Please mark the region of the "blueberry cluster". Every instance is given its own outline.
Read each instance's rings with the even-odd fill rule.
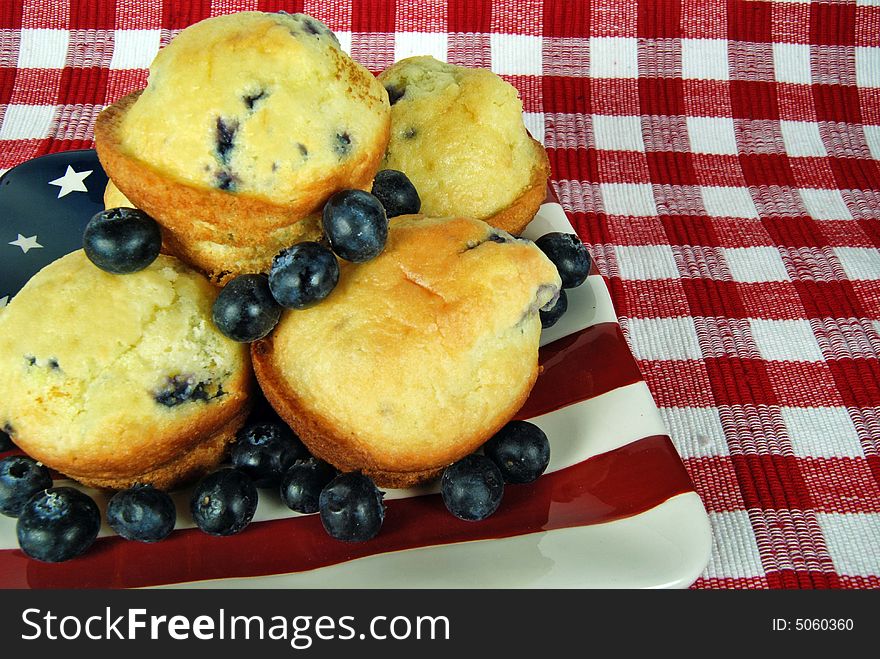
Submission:
[[[375,178],[371,193],[354,189],[338,191],[326,203],[322,212],[322,227],[325,241],[320,242],[308,241],[295,244],[279,252],[273,260],[268,274],[245,274],[232,279],[220,293],[213,306],[212,315],[215,325],[227,337],[240,342],[252,342],[267,336],[279,321],[282,309],[305,309],[325,299],[336,288],[340,273],[337,257],[353,263],[362,263],[377,257],[384,249],[388,234],[388,218],[405,213],[416,213],[420,208],[420,200],[414,186],[402,172],[383,169]],[[337,136],[344,144],[348,135]]]
[[[12,455],[0,460],[0,513],[18,519],[16,527],[20,548],[28,556],[47,562],[58,562],[67,560],[81,554],[91,546],[97,536],[100,526],[100,512],[92,499],[78,490],[67,487],[54,487],[51,476],[47,468],[29,457],[21,455]]]
[[[282,501],[292,510],[302,513],[318,513],[328,534],[338,540],[353,542],[369,540],[379,532],[385,516],[384,495],[367,476],[357,473],[338,473],[336,469],[311,455],[299,439],[286,425],[277,419],[252,422],[240,430],[230,453],[230,465],[207,475],[194,486],[189,503],[192,518],[198,528],[210,535],[227,536],[239,533],[252,521],[258,504],[260,488],[278,489]],[[100,511],[94,500],[82,491],[71,487],[54,487],[47,467],[26,456],[15,455],[0,459],[0,513],[18,518],[17,533],[20,547],[27,556],[45,562],[67,561],[84,553],[95,542],[101,525]],[[128,540],[149,543],[161,541],[173,531],[177,517],[176,507],[169,494],[147,484],[137,484],[130,488],[116,492],[107,503],[106,522],[120,536]]]
[[[510,421],[483,446],[483,454],[472,454],[447,467],[441,478],[441,495],[445,505],[451,513],[462,520],[475,521],[486,519],[497,510],[502,500],[505,484],[531,483],[545,471],[549,463],[550,453],[549,441],[543,431],[534,424],[524,421]]]
[[[101,521],[99,509],[93,499],[78,489],[67,487],[54,487],[50,473],[46,467],[27,456],[13,455],[0,460],[0,514],[18,518],[16,529],[20,548],[29,557],[46,562],[62,562],[79,556],[93,544],[100,529]],[[107,510],[107,520],[112,529],[126,539],[150,542],[161,540],[171,532],[176,520],[176,510],[169,495],[148,485],[138,485],[130,489],[118,492],[110,499]]]
[[[197,484],[190,499],[192,517],[197,526],[206,533],[222,536],[238,533],[248,525],[254,516],[258,500],[258,489],[278,489],[282,501],[292,510],[305,514],[318,513],[327,532],[333,538],[351,542],[368,540],[378,533],[384,519],[383,493],[378,490],[372,480],[359,473],[338,474],[335,468],[311,455],[299,439],[284,423],[278,419],[247,424],[239,433],[231,452],[231,466],[208,475]]]
[[[556,267],[561,278],[563,290],[559,291],[559,296],[552,305],[539,311],[543,329],[553,326],[567,310],[568,302],[566,293],[564,289],[574,288],[581,285],[586,279],[592,266],[592,259],[586,247],[575,234],[558,232],[551,232],[539,238],[535,243]]]

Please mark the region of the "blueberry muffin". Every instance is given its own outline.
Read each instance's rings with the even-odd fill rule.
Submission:
[[[22,449],[41,462],[87,485],[122,489],[136,483],[149,483],[167,489],[203,474],[218,464],[248,412],[253,379],[247,348],[223,337],[211,323],[211,309],[217,290],[205,278],[173,257],[161,256],[145,270],[129,275],[111,275],[96,268],[80,250],[58,259],[35,275],[0,314],[0,423]]]
[[[555,267],[534,244],[493,228],[482,221],[456,218],[434,219],[412,214],[392,219],[384,253],[363,264],[342,263],[339,282],[328,298],[310,308],[286,312],[271,336],[251,346],[256,375],[268,400],[317,456],[345,471],[363,471],[385,487],[405,487],[436,477],[444,467],[479,447],[514,415],[526,400],[538,373],[539,309],[555,300],[561,283]]]
[[[394,64],[378,77],[390,95],[392,121],[391,137],[382,167],[403,171],[414,184],[421,198],[421,212],[428,215],[473,217],[518,235],[531,220],[544,200],[549,173],[549,163],[544,147],[530,136],[523,123],[521,102],[515,88],[489,70],[455,66],[424,56],[408,58]]]
[[[386,92],[374,77],[341,50],[335,35],[320,22],[302,14],[243,12],[204,20],[183,30],[152,62],[147,87],[120,100],[102,112],[95,127],[96,148],[103,166],[122,194],[165,226],[170,246],[216,281],[239,273],[266,270],[274,253],[297,241],[315,238],[320,208],[333,193],[344,188],[368,189],[384,154],[390,127],[390,108]]]
[[[206,252],[212,252],[219,260],[238,263],[239,270],[253,272],[267,270],[266,254],[263,243],[252,245],[243,244],[235,245],[223,245],[206,241],[185,242],[178,240],[176,234],[161,226],[163,239],[162,253],[176,255],[190,263],[198,263],[201,255]],[[268,244],[287,246],[287,239],[290,243],[308,240],[317,240],[321,238],[320,216],[315,215],[302,219],[297,226],[297,234],[288,237],[286,228],[282,228],[275,237],[269,236]],[[104,208],[136,207],[119,189],[112,180],[108,180],[103,197]],[[219,284],[224,282],[232,275],[232,270],[219,270],[210,275],[213,281]]]

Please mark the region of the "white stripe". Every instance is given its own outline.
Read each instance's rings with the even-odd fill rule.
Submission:
[[[496,588],[685,588],[699,576],[709,557],[711,542],[709,522],[700,498],[694,493],[687,493],[672,498],[650,510],[615,522],[540,532],[501,539],[444,545],[375,555],[310,571],[276,576],[206,581],[186,585],[197,588]]]

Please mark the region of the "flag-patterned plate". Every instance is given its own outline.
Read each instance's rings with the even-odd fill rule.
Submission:
[[[556,326],[544,332],[540,357],[543,371],[519,417],[530,419],[544,430],[551,441],[551,461],[546,474],[530,485],[507,485],[499,511],[483,522],[464,522],[447,513],[435,486],[387,492],[387,515],[381,533],[370,542],[350,544],[329,539],[316,515],[299,515],[286,509],[275,492],[263,490],[254,521],[239,535],[223,538],[208,536],[195,529],[187,509],[188,491],[177,492],[178,528],[162,543],[144,544],[121,540],[105,525],[96,544],[83,556],[63,564],[47,564],[29,559],[17,548],[14,519],[0,516],[0,587],[134,587],[168,585],[251,587],[681,587],[691,584],[707,565],[710,545],[709,521],[623,337],[603,278],[595,270],[582,286],[569,290],[569,310]],[[10,170],[0,181],[0,299],[4,305],[36,271],[58,257],[79,247],[84,224],[99,209],[106,178],[92,150],[42,156]],[[559,203],[547,201],[525,233],[533,239],[549,231],[573,231]],[[88,490],[103,508],[107,494]]]

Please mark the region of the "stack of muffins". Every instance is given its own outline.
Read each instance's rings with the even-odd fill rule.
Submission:
[[[126,96],[100,114],[95,129],[98,155],[110,178],[105,205],[139,207],[161,224],[164,254],[142,272],[116,276],[98,270],[78,251],[38,273],[0,315],[0,424],[29,455],[85,484],[120,489],[141,482],[170,490],[216,467],[248,414],[259,383],[271,404],[315,453],[344,471],[362,471],[386,487],[421,483],[482,444],[520,409],[538,374],[539,309],[553,301],[561,285],[555,267],[532,243],[515,238],[533,217],[544,198],[549,169],[545,151],[526,131],[516,90],[489,71],[456,67],[423,56],[399,62],[376,78],[342,51],[334,34],[316,19],[300,14],[245,12],[201,21],[180,33],[154,60],[146,89]],[[222,285],[240,274],[266,272],[277,253],[297,242],[321,239],[320,211],[332,194],[345,189],[370,190],[378,170],[404,171],[422,197],[421,214],[392,219],[385,252],[367,264],[342,264],[338,287],[327,300],[309,309],[286,311],[273,334],[249,347],[229,340],[212,325],[210,309]]]

